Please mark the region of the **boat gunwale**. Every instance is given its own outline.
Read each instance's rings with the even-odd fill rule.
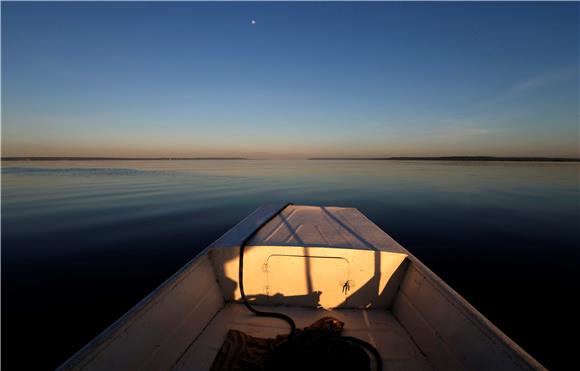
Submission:
[[[182,267],[168,278],[144,298],[132,307],[123,315],[110,325],[58,367],[55,371],[61,371],[84,367],[99,355],[106,345],[114,340],[123,333],[123,329],[127,328],[143,315],[150,306],[154,304],[156,299],[171,292],[185,277],[186,273],[202,263],[199,259],[207,255],[208,251],[218,245],[219,241],[231,232],[253,219],[264,220],[278,213],[286,205],[268,204],[258,208],[232,227],[224,234],[214,242],[202,250],[191,259]]]
[[[429,268],[416,257],[385,232],[382,232],[405,252],[411,263],[407,269],[414,269],[425,278],[430,281],[435,289],[452,305],[491,340],[498,340],[505,345],[502,350],[508,357],[513,359],[512,354],[525,364],[531,366],[525,369],[535,370],[536,369],[545,370],[547,369],[488,319],[464,298]],[[360,214],[375,227],[382,231],[383,230],[362,213]],[[505,348],[509,348],[511,352],[507,352]]]

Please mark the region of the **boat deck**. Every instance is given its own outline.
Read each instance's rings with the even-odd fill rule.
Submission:
[[[325,316],[330,316],[345,322],[344,335],[356,337],[372,344],[382,355],[384,370],[432,370],[431,366],[406,331],[389,311],[382,309],[367,310],[355,309],[337,309],[330,311],[322,309],[283,306],[275,307],[259,306],[261,310],[282,312],[293,318],[298,328],[306,327],[318,319]],[[237,329],[255,337],[270,338],[289,332],[286,322],[274,318],[259,317],[248,311],[243,304],[228,303],[213,319],[203,331],[193,342],[174,366],[173,370],[209,369],[214,358],[221,346],[229,329]]]

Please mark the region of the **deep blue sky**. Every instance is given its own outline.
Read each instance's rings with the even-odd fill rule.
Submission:
[[[294,157],[318,155],[539,155],[578,156],[579,126],[579,3],[107,3],[2,3],[2,155],[192,155],[238,155],[254,157]]]

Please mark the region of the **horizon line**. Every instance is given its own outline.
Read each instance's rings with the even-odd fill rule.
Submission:
[[[379,156],[375,157],[311,157],[307,160],[351,160],[394,161],[419,160],[429,161],[434,160],[459,161],[547,161],[570,162],[580,162],[580,157],[559,157],[537,156],[480,156],[475,155],[471,156],[404,156],[382,157]]]
[[[334,160],[358,160],[381,161],[438,161],[524,161],[547,162],[580,162],[580,157],[557,157],[535,156],[375,156],[371,157],[306,157],[301,160],[325,161]],[[210,160],[284,160],[279,158],[258,158],[236,157],[130,157],[69,156],[68,156],[8,156],[4,157],[0,157],[0,161],[100,161],[165,161]]]

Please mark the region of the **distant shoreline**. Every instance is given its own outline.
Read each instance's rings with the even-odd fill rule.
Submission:
[[[483,156],[467,156],[413,157],[315,157],[308,158],[305,160],[323,161],[338,160],[359,161],[363,160],[370,161],[476,161],[481,162],[485,161],[506,162],[512,161],[523,162],[580,162],[580,158],[544,157],[505,157]],[[98,161],[165,161],[208,160],[262,160],[242,157],[55,157],[1,157],[0,161]]]
[[[147,160],[222,160],[247,160],[247,158],[237,157],[2,157],[1,161],[100,161],[129,161],[138,160],[142,161]]]
[[[505,157],[483,156],[443,156],[439,157],[368,157],[362,158],[358,157],[315,157],[307,159],[309,160],[361,160],[384,161],[431,161],[507,161],[549,162],[580,162],[580,158],[562,158],[556,157],[552,158],[548,157]]]

